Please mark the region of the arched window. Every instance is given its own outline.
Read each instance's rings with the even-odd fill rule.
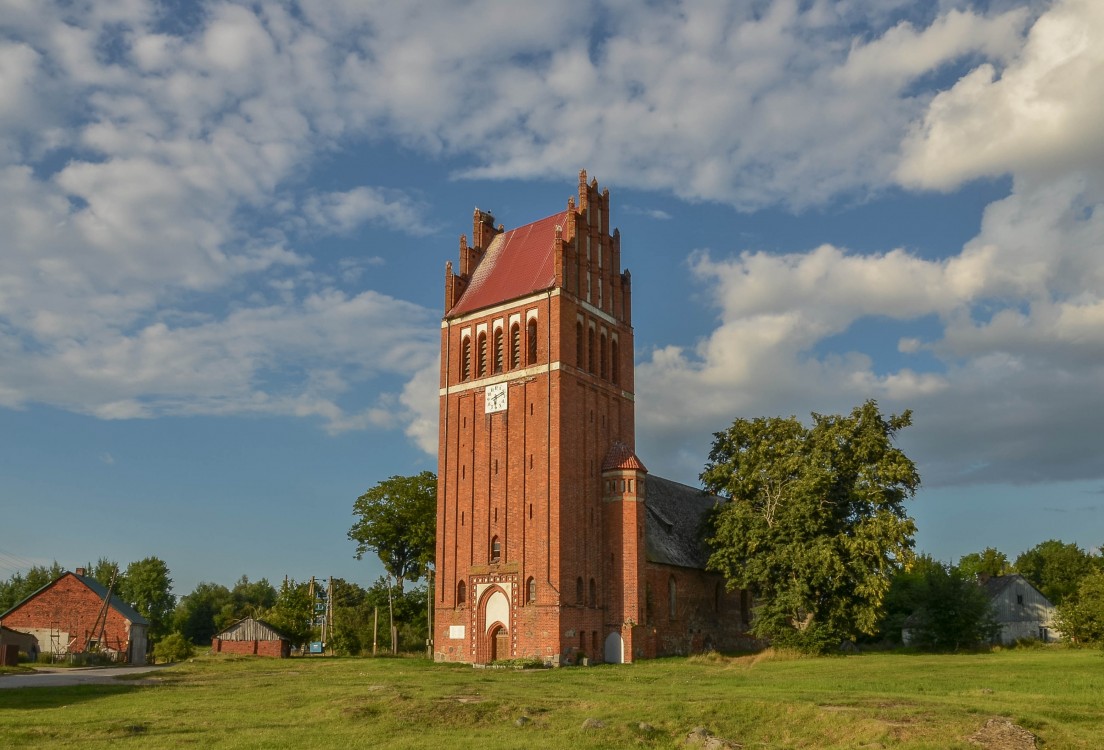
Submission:
[[[494,372],[499,373],[503,372],[504,366],[504,353],[503,330],[500,326],[494,330]]]
[[[498,537],[496,536],[492,538],[491,545],[491,552],[490,563],[497,563],[501,561],[501,543]]]
[[[537,323],[535,318],[531,318],[528,322],[527,327],[527,346],[528,360],[527,364],[536,364],[537,360]]]
[[[612,339],[611,344],[611,379],[614,384],[619,384],[620,380],[619,353],[618,340],[616,339]]]
[[[479,378],[487,373],[487,337],[485,331],[478,334],[477,342],[478,356],[477,370],[476,374]]]
[[[529,577],[526,584],[526,603],[531,604],[535,602],[536,596],[536,583],[534,577]]]
[[[471,376],[471,340],[469,336],[464,336],[461,345],[462,350],[461,361],[461,380],[469,380]]]
[[[587,370],[592,374],[596,372],[595,363],[596,365],[596,352],[595,331],[594,327],[590,327],[588,333],[588,366]]]
[[[576,330],[576,363],[579,369],[585,369],[585,346],[583,326],[582,321],[577,321]]]
[[[600,357],[599,362],[600,374],[602,378],[607,378],[607,336],[603,330],[600,337]]]
[[[584,604],[584,583],[582,577],[578,577],[576,584],[576,603],[580,605]]]
[[[589,583],[589,594],[588,603],[590,607],[596,606],[596,583],[594,578],[590,578]]]
[[[677,611],[677,585],[674,575],[669,578],[668,592],[669,598],[669,618],[673,620],[676,619]]]
[[[521,367],[521,342],[520,325],[515,322],[511,327],[511,369],[515,369]]]
[[[456,596],[456,600],[458,605],[464,604],[466,601],[466,587],[465,583],[462,579],[457,585]]]

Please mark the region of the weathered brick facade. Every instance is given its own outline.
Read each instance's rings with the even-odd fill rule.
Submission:
[[[445,316],[442,322],[435,651],[438,660],[484,663],[499,659],[534,657],[553,663],[576,662],[581,656],[616,661],[694,650],[734,640],[715,637],[707,645],[701,622],[707,610],[719,615],[731,610],[730,593],[718,610],[702,609],[700,601],[714,602],[717,578],[694,568],[683,569],[648,558],[646,470],[635,456],[634,372],[630,274],[620,269],[620,233],[609,231],[609,193],[580,173],[578,200],[570,199],[564,212],[506,233],[487,212],[475,211],[471,244],[461,237],[459,274],[447,264]],[[673,574],[685,580],[685,615],[648,622],[645,596],[648,583]],[[737,618],[713,627],[735,637],[745,629]]]
[[[4,626],[35,634],[38,640],[40,651],[47,653],[83,653],[86,649],[90,638],[97,639],[100,648],[115,654],[117,659],[136,664],[145,664],[148,621],[124,603],[112,597],[101,633],[96,624],[107,593],[101,584],[78,573],[67,572],[2,615]]]

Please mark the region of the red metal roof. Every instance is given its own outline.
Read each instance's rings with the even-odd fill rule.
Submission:
[[[567,210],[560,213],[500,234],[493,240],[475,269],[468,287],[453,308],[447,312],[447,317],[454,317],[551,288],[555,280],[553,249],[556,226],[563,227],[567,219]]]

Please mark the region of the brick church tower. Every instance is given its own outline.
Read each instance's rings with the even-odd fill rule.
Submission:
[[[551,663],[573,663],[585,655],[592,660],[631,661],[634,626],[642,621],[644,554],[644,468],[634,453],[633,337],[629,272],[620,270],[620,233],[609,231],[609,193],[580,173],[577,199],[569,199],[565,211],[507,232],[486,212],[475,210],[471,245],[461,236],[459,273],[447,264],[442,328],[438,496],[435,653],[438,660],[486,663],[497,659],[538,658]]]
[[[700,535],[705,517],[720,499],[649,473],[635,454],[634,358],[629,272],[621,270],[619,233],[609,231],[610,195],[580,172],[577,198],[569,199],[565,211],[506,232],[487,212],[475,211],[471,243],[461,236],[459,274],[447,263],[445,278],[445,314],[442,323],[434,653],[437,660],[482,663],[515,658],[535,658],[550,664],[572,664],[583,660],[614,662],[712,649],[733,650],[755,645],[748,635],[751,602],[746,592],[728,590],[722,577],[706,570],[709,552]]]

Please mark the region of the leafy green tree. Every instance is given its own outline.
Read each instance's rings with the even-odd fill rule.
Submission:
[[[1088,644],[1104,644],[1104,570],[1094,570],[1080,580],[1076,597],[1069,597],[1061,604],[1057,605],[1057,627],[1063,638],[1075,643]]]
[[[246,617],[259,617],[261,612],[268,610],[275,605],[278,593],[274,586],[265,578],[252,582],[244,574],[235,585],[231,592],[232,599],[235,611],[235,620],[242,619]]]
[[[106,587],[111,585],[113,577],[115,577],[115,590],[117,591],[121,582],[122,576],[122,572],[117,562],[101,556],[94,565],[90,564],[85,566],[89,576]]]
[[[365,552],[372,552],[378,555],[387,573],[395,578],[399,591],[403,591],[405,580],[422,577],[432,562],[435,550],[436,514],[436,477],[432,472],[424,471],[414,476],[394,476],[380,482],[357,499],[354,504],[353,514],[359,518],[348,531],[348,538],[357,543],[355,558],[361,559]]]
[[[261,618],[291,638],[293,644],[302,645],[311,640],[312,632],[313,603],[310,596],[309,583],[305,582],[300,583],[288,578],[282,584],[274,605]]]
[[[915,556],[908,566],[897,571],[893,577],[885,598],[883,615],[876,638],[862,639],[900,644],[906,621],[916,613],[926,602],[926,583],[933,569],[943,565],[925,553]]]
[[[1061,604],[1068,598],[1076,595],[1081,579],[1094,570],[1095,564],[1091,555],[1073,543],[1066,543],[1051,539],[1043,542],[1023,553],[1016,559],[1015,566],[1016,570],[1040,590],[1055,605]]]
[[[970,553],[961,557],[957,566],[958,570],[964,575],[977,579],[984,575],[992,577],[1007,575],[1013,571],[1010,562],[1004,553],[992,547],[986,547],[983,551]]]
[[[169,633],[176,599],[171,592],[172,581],[167,563],[156,557],[149,557],[142,560],[130,563],[124,573],[122,581],[117,586],[120,598],[133,605],[138,612],[150,620],[149,636],[152,644]]]
[[[915,525],[903,506],[921,483],[915,466],[894,443],[895,433],[911,424],[910,412],[883,418],[875,401],[868,401],[846,416],[813,414],[813,426],[806,428],[795,418],[737,419],[727,431],[717,433],[701,480],[706,489],[731,500],[718,506],[709,523],[708,540],[713,550],[708,567],[724,574],[730,586],[750,590],[759,602],[751,631],[780,645],[818,653],[837,647],[843,640],[877,632],[892,575],[911,558]]]
[[[926,649],[942,651],[956,651],[963,648],[973,648],[992,641],[1000,630],[989,597],[973,576],[955,567],[939,563],[925,565],[920,575],[916,592],[917,609],[908,619],[907,624],[911,632],[911,644]]]
[[[231,592],[223,585],[201,581],[192,592],[181,598],[174,611],[173,618],[173,630],[195,645],[208,645],[214,635],[233,620],[233,608]],[[228,622],[221,616],[227,607],[230,611]]]

